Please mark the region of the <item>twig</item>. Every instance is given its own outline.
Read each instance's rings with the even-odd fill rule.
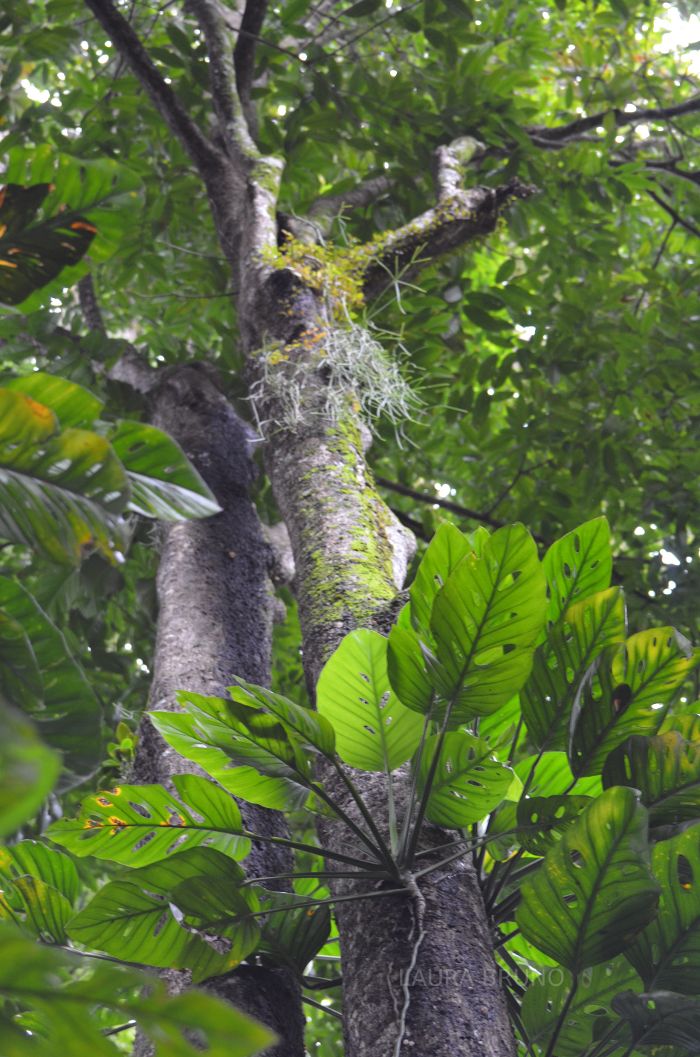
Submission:
[[[700,93],[681,103],[665,107],[655,107],[639,109],[631,111],[612,109],[576,119],[566,124],[554,127],[534,126],[524,129],[529,136],[547,144],[560,143],[603,125],[606,118],[613,114],[617,128],[653,120],[665,120],[700,110]]]

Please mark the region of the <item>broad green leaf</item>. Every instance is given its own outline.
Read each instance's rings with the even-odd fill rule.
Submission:
[[[9,879],[6,875],[2,880],[2,887],[0,891],[0,918],[21,925],[27,932],[41,940],[61,944],[67,942],[66,926],[73,914],[72,906],[62,894],[50,885],[35,877],[26,874]]]
[[[109,434],[111,444],[127,473],[131,487],[129,509],[146,516],[168,521],[206,517],[219,513],[221,509],[210,490],[177,443],[167,434],[153,426],[135,421],[126,420],[119,423]]]
[[[608,756],[603,769],[603,786],[624,785],[641,790],[642,801],[649,811],[650,823],[654,825],[675,825],[700,818],[700,742],[688,742],[676,731],[650,737],[634,734]]]
[[[551,749],[564,748],[567,744],[569,718],[580,682],[590,665],[605,647],[624,640],[626,632],[625,609],[620,588],[614,587],[591,596],[569,607],[552,628],[547,631],[547,638],[538,648],[535,655],[532,672],[521,692],[522,713],[529,732],[537,745]]]
[[[635,1050],[648,1051],[653,1054],[666,1051],[668,1047],[680,1047],[682,1053],[697,1054],[700,1035],[700,998],[662,991],[637,994],[628,992],[618,995],[611,1003],[613,1010],[629,1024]]]
[[[488,742],[464,732],[453,732],[446,735],[443,742],[428,801],[426,814],[429,819],[439,825],[450,828],[463,828],[484,818],[504,799],[514,778],[513,771],[494,758],[492,749]],[[420,763],[418,782],[419,793],[423,794],[433,759],[438,746],[439,736],[435,734],[426,740]]]
[[[351,766],[370,771],[392,771],[412,756],[419,743],[423,726],[422,718],[402,705],[390,687],[387,671],[387,639],[372,630],[361,629],[347,634],[321,671],[317,687],[317,709],[335,728],[337,754]]]
[[[113,1012],[115,1025],[134,1018],[155,1044],[155,1057],[196,1057],[202,1052],[199,1041],[193,1041],[192,1031],[205,1046],[208,1057],[250,1057],[272,1041],[267,1031],[223,1001],[193,989],[173,998],[167,994],[164,983],[155,976],[101,961],[84,959],[73,954],[39,945],[8,926],[0,926],[0,995],[13,1005],[31,1011],[33,1036],[28,1036],[0,1013],[0,1051],[8,1057],[55,1057],[57,1052],[71,1053],[71,1057],[115,1057],[119,1051],[103,1034],[94,1010],[105,1007]]]
[[[62,429],[73,427],[89,428],[99,416],[104,402],[81,385],[58,376],[41,371],[36,371],[28,375],[10,380],[4,383],[5,387],[10,390],[23,393],[54,411]]]
[[[122,542],[123,531],[113,516],[125,508],[130,494],[129,483],[125,471],[105,437],[74,427],[58,433],[58,420],[51,410],[22,393],[0,388],[0,534],[10,540],[33,547],[53,561],[77,565],[83,553],[95,546],[110,558]]]
[[[65,766],[80,774],[87,773],[100,759],[102,748],[102,719],[101,708],[82,668],[72,656],[64,636],[30,594],[16,581],[0,576],[0,610],[21,625],[31,645],[42,679],[42,695],[31,702],[25,699],[24,705],[36,723],[41,737],[53,748],[59,749],[63,753]]]
[[[250,841],[242,836],[242,822],[238,806],[231,796],[207,779],[192,775],[175,775],[172,780],[177,796],[156,785],[124,785],[92,795],[82,802],[80,815],[75,819],[61,819],[50,827],[45,835],[78,856],[92,855],[134,867],[143,867],[200,845],[214,847],[236,859],[243,859],[250,851]]]
[[[641,980],[621,955],[612,962],[600,964],[582,972],[573,1000],[568,1006],[563,1026],[556,1043],[557,1057],[581,1057],[592,1043],[596,1024],[605,1016],[611,1017],[611,1001],[623,990],[641,989]],[[545,968],[540,978],[530,984],[522,1002],[522,1017],[531,1044],[545,1049],[570,993],[572,978],[569,972],[557,966]]]
[[[545,584],[534,541],[522,525],[513,525],[497,530],[484,545],[482,556],[468,555],[457,566],[434,601],[431,624],[436,646],[437,663],[433,672],[434,684],[445,701],[451,704],[451,720],[456,723],[467,722],[472,716],[493,713],[519,691],[530,672],[534,643],[543,626],[545,613]]]
[[[429,631],[432,608],[435,597],[445,583],[456,566],[472,549],[466,536],[448,521],[439,526],[424,553],[412,584],[409,590],[411,619],[414,627],[425,632]]]
[[[597,592],[605,590],[609,586],[612,567],[612,558],[610,544],[610,529],[606,518],[600,517],[583,524],[554,543],[546,553],[542,563],[546,577],[549,602],[547,613],[547,622],[556,622],[571,605]]]
[[[51,791],[60,773],[60,760],[57,754],[49,750],[37,737],[35,729],[21,714],[8,709],[0,699],[0,837],[10,836],[28,819],[38,811],[43,801]]]
[[[331,924],[330,909],[326,904],[315,907],[302,908],[271,914],[263,919],[261,938],[256,953],[278,965],[288,966],[300,976],[308,964],[328,941]],[[256,888],[261,908],[282,908],[287,905],[301,902],[297,893],[271,892]]]
[[[321,715],[265,688],[239,680],[238,685],[228,688],[232,700],[259,708],[274,715],[309,746],[314,748],[326,756],[332,756],[335,748],[335,734],[332,725]]]
[[[413,711],[426,715],[431,709],[434,699],[434,692],[427,667],[426,658],[427,648],[420,641],[416,633],[410,628],[396,625],[391,630],[388,637],[387,654],[387,671],[391,686],[401,703]]]
[[[186,711],[180,712],[158,711],[149,713],[152,722],[169,744],[181,755],[197,763],[229,792],[253,803],[272,808],[286,810],[301,806],[307,798],[310,768],[300,741],[288,732],[270,715],[242,704],[190,693],[180,692],[177,699]],[[254,733],[245,725],[244,717],[251,723],[260,722]]]
[[[129,873],[126,877],[107,883],[83,910],[72,919],[67,930],[73,940],[121,959],[164,968],[190,968],[195,982],[231,970],[256,946],[259,930],[252,918],[237,927],[223,925],[214,932],[206,928],[205,932],[227,942],[227,950],[219,952],[204,939],[188,921],[186,910],[184,924],[180,923],[175,892],[179,885],[185,885],[191,898],[192,886],[186,884],[196,878],[201,895],[201,906],[208,911],[212,906],[207,901],[208,879],[202,872],[213,868],[199,856],[192,857],[191,852],[184,852],[166,862],[157,862]],[[228,886],[233,894],[233,885],[240,883],[241,871],[231,859]],[[220,886],[220,868],[217,862],[213,886]]]
[[[646,989],[696,994],[700,993],[700,826],[696,825],[671,839],[658,842],[654,847],[652,855],[652,869],[661,886],[661,895],[658,914],[625,950],[626,956],[642,978]]]
[[[545,797],[556,796],[565,796],[574,786],[577,795],[597,796],[602,790],[602,782],[598,776],[587,776],[575,780],[565,752],[546,752],[530,756],[520,761],[514,768],[515,772],[527,788],[528,795]]]
[[[518,838],[525,851],[538,856],[545,856],[550,847],[556,844],[569,826],[578,819],[582,811],[591,804],[591,799],[586,796],[569,794],[549,797],[525,797],[520,800],[517,807]]]
[[[525,878],[522,884],[522,901],[516,913],[516,922],[528,940],[573,973],[614,957],[625,949],[635,934],[645,927],[655,914],[660,891],[649,869],[646,835],[647,823],[646,812],[631,789],[615,788],[605,792],[592,803],[549,852],[537,873]]]
[[[0,699],[30,712],[43,697],[43,683],[32,646],[20,622],[14,619],[6,612],[0,610]]]
[[[68,856],[55,849],[33,840],[23,840],[9,847],[0,848],[0,875],[12,879],[28,874],[38,878],[58,891],[72,904],[76,901],[80,890],[80,882],[75,864]]]
[[[608,754],[632,734],[655,735],[673,696],[700,659],[700,650],[696,650],[673,628],[666,627],[643,631],[631,637],[622,645],[608,647],[601,653],[589,675],[582,683],[572,712],[570,754],[572,769],[576,775],[601,773]]]
[[[667,714],[659,730],[659,734],[664,734],[672,731],[676,731],[685,739],[691,742],[700,741],[700,715],[691,712],[680,714]]]
[[[75,212],[64,212],[44,220],[35,220],[37,213],[52,188],[48,183],[29,186],[8,183],[0,192],[0,301],[10,305],[18,305],[37,289],[43,287],[53,279],[67,266],[76,264],[86,252],[96,233],[96,227]]]

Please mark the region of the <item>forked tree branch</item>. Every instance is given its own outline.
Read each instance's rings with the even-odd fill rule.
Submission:
[[[460,187],[465,167],[483,146],[469,136],[437,149],[435,156],[436,169],[435,176],[438,204],[400,228],[376,240],[374,244],[375,250],[364,273],[363,292],[367,300],[376,297],[399,276],[417,269],[421,263],[450,252],[478,237],[493,232],[502,208],[512,199],[524,199],[536,193],[537,189],[515,178],[497,188],[478,186],[467,190]]]
[[[178,138],[200,172],[207,175],[219,167],[222,159],[220,153],[192,120],[173,90],[160,73],[132,26],[116,8],[111,0],[85,0],[87,7],[91,10],[139,81],[172,131]]]
[[[189,0],[189,8],[196,17],[206,44],[210,68],[210,79],[213,104],[228,153],[238,161],[244,171],[248,164],[257,154],[243,111],[236,84],[232,42],[227,24],[215,0]]]
[[[369,205],[392,189],[395,184],[395,178],[385,174],[380,174],[366,179],[344,192],[319,198],[313,202],[307,212],[308,217],[330,217],[338,215],[345,208],[359,208]]]

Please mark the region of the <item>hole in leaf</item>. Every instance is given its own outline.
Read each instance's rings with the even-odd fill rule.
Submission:
[[[694,879],[692,866],[689,860],[683,855],[679,853],[676,863],[676,869],[679,885],[685,890],[689,890],[692,888]]]

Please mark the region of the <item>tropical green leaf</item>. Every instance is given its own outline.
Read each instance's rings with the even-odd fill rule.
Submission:
[[[610,545],[610,530],[606,517],[599,517],[585,523],[556,541],[546,553],[542,563],[547,582],[548,602],[547,617],[548,623],[555,623],[573,604],[609,587],[612,568],[612,557]]]
[[[219,513],[221,509],[207,485],[189,461],[180,447],[169,435],[151,425],[124,419],[108,434],[113,448],[126,470],[131,487],[129,509],[146,516],[168,521],[206,517]]]
[[[335,728],[337,754],[351,766],[370,771],[392,771],[412,756],[419,743],[423,726],[421,717],[403,706],[391,689],[387,671],[387,639],[374,631],[360,629],[347,635],[325,665],[319,677],[317,688],[317,709]]]
[[[700,742],[688,742],[676,730],[665,734],[649,737],[634,734],[608,756],[603,769],[603,783],[606,788],[615,785],[626,785],[641,791],[642,801],[648,809],[651,825],[676,825],[682,822],[692,821],[700,817]]]
[[[642,978],[646,989],[696,994],[700,993],[700,826],[696,825],[677,836],[657,843],[652,852],[652,869],[661,886],[661,895],[658,914],[625,950],[626,956]]]
[[[172,998],[167,994],[164,983],[156,977],[102,961],[90,960],[38,944],[7,925],[0,927],[0,995],[14,1006],[32,1010],[32,1036],[27,1035],[16,1023],[0,1013],[0,1052],[9,1057],[54,1057],[58,1051],[75,1057],[115,1057],[120,1052],[101,1031],[95,1008],[111,1009],[116,1025],[134,1018],[154,1043],[154,1057],[198,1057],[203,1043],[209,1057],[250,1057],[271,1042],[271,1034],[228,1004],[194,989]]]
[[[621,955],[612,962],[600,964],[585,970],[581,975],[572,1001],[568,1002],[573,981],[569,972],[558,967],[545,968],[540,978],[530,984],[522,1002],[522,1018],[531,1044],[545,1049],[567,1001],[565,1019],[556,1044],[557,1057],[581,1057],[592,1044],[597,1024],[605,1017],[612,1017],[612,1000],[623,990],[641,989],[641,980]]]
[[[686,740],[691,742],[700,741],[700,715],[693,712],[678,714],[667,714],[659,730],[659,734],[664,734],[672,731],[676,731]]]
[[[14,619],[6,612],[0,610],[0,699],[30,712],[43,697],[43,683],[35,655],[30,642],[20,622]]]
[[[0,301],[10,305],[18,305],[36,290],[46,285],[67,266],[76,264],[86,252],[96,233],[96,227],[75,212],[63,212],[46,220],[36,221],[35,216],[52,188],[48,183],[29,186],[8,183],[0,192]]]
[[[547,797],[525,797],[520,800],[517,807],[518,838],[524,850],[533,855],[542,856],[561,839],[562,835],[591,803],[591,797],[570,794]]]
[[[429,632],[432,608],[435,597],[446,582],[454,569],[459,563],[472,549],[466,536],[450,523],[446,522],[438,527],[424,553],[409,591],[411,620],[414,627],[424,633]]]
[[[197,731],[197,713],[188,714],[161,712],[150,714],[155,725],[166,741],[182,756],[196,763],[230,793],[252,803],[278,810],[291,810],[301,807],[307,799],[308,790],[284,778],[264,776],[251,766],[243,766],[236,763],[225,748],[203,742]],[[224,731],[213,732],[209,724],[209,736],[223,742],[227,739]]]
[[[663,991],[656,992],[636,994],[632,992],[626,992],[613,999],[611,1004],[614,1011],[629,1024],[635,1050],[647,1050],[653,1054],[667,1047],[679,1047],[690,1055],[699,1053],[700,1027],[700,999]]]
[[[224,868],[220,860],[187,851],[165,862],[157,862],[130,872],[126,877],[107,883],[83,910],[72,919],[67,930],[74,941],[105,952],[121,959],[164,968],[190,968],[195,982],[231,970],[255,947],[260,933],[253,917],[235,926],[223,924],[212,931],[211,923],[212,909],[232,916],[235,908],[256,906],[254,894],[239,897],[236,888],[243,876],[242,871],[226,856],[219,857],[230,865]],[[204,933],[226,942],[227,950],[219,951],[204,938]],[[177,889],[182,888],[187,910],[178,908]],[[204,931],[200,934],[191,920],[195,917],[205,921]],[[226,890],[226,908],[220,908],[216,894]],[[196,915],[190,912],[193,900],[196,904]],[[195,853],[206,852],[211,849],[192,849]],[[226,885],[221,883],[226,868]],[[184,924],[179,923],[184,913]]]
[[[546,752],[527,757],[516,764],[515,772],[527,788],[528,795],[545,797],[565,795],[575,786],[577,795],[597,796],[602,790],[602,780],[596,775],[574,779],[566,754],[562,752]]]
[[[522,901],[516,913],[516,922],[528,940],[575,974],[588,967],[612,958],[624,950],[631,940],[655,915],[660,890],[649,869],[646,836],[646,812],[631,789],[616,788],[607,791],[594,801],[548,853],[541,867],[535,874],[525,878],[522,885]]]
[[[331,723],[321,715],[265,688],[239,680],[238,685],[228,688],[232,700],[266,711],[275,716],[307,745],[330,757],[335,751],[335,733]]]
[[[3,878],[0,894],[0,918],[20,925],[32,935],[45,941],[61,944],[67,942],[66,926],[73,914],[72,906],[64,896],[54,888],[36,877],[22,875],[12,878]]]
[[[271,959],[275,964],[287,966],[300,976],[306,967],[328,940],[331,924],[330,910],[326,904],[315,907],[300,908],[271,914],[264,919],[260,941],[256,954]],[[256,888],[261,909],[276,909],[300,902],[297,894],[267,891],[261,888]]]
[[[565,748],[568,738],[568,723],[578,687],[589,666],[605,647],[624,640],[626,632],[625,609],[620,588],[614,587],[591,596],[569,607],[548,631],[546,641],[536,650],[532,672],[521,692],[522,711],[529,733],[537,745],[551,749]]]
[[[13,541],[31,546],[54,561],[77,565],[84,551],[94,546],[110,557],[121,544],[123,532],[113,516],[125,508],[131,492],[125,471],[105,438],[85,430],[72,428],[59,432],[58,421],[52,410],[21,392],[0,388],[0,534]]]
[[[60,772],[60,758],[40,741],[33,726],[21,714],[8,709],[0,699],[0,837],[11,835],[29,818],[37,812],[47,795],[51,792]]]
[[[411,628],[396,624],[391,630],[388,637],[387,652],[387,671],[391,686],[401,703],[413,711],[426,715],[431,711],[435,696],[427,665],[428,650]]]
[[[464,732],[455,732],[445,735],[430,791],[426,813],[429,819],[439,825],[450,828],[463,828],[484,818],[504,799],[514,779],[514,772],[495,758],[488,742]],[[418,779],[419,793],[423,795],[434,757],[440,743],[439,735],[433,735],[426,740],[420,763]]]
[[[623,645],[607,647],[600,655],[587,677],[582,683],[572,713],[570,755],[572,770],[576,775],[601,773],[608,754],[632,734],[655,734],[675,693],[700,659],[700,650],[696,650],[674,628],[664,627],[641,632],[631,637]]]
[[[15,580],[0,576],[0,610],[22,627],[30,643],[42,679],[41,696],[30,701],[25,698],[24,706],[37,724],[41,737],[52,747],[63,752],[65,766],[80,774],[87,773],[99,760],[102,748],[102,717],[100,705],[81,667],[73,657],[63,635],[31,595]]]
[[[68,856],[55,849],[33,840],[23,840],[9,847],[0,848],[0,875],[12,880],[23,875],[31,875],[38,878],[58,891],[72,904],[76,901],[80,890],[80,882],[75,864]]]
[[[436,645],[437,662],[433,670],[434,685],[451,709],[451,722],[462,723],[475,716],[494,712],[520,689],[530,672],[534,643],[543,626],[545,611],[545,583],[534,540],[521,524],[497,530],[485,544],[481,558],[470,554],[458,564],[437,596],[433,606],[431,626]]]
[[[81,385],[53,374],[35,370],[31,374],[9,380],[3,384],[6,389],[23,393],[53,411],[63,429],[70,427],[88,428],[98,419],[103,406],[103,401]]]
[[[82,802],[80,815],[75,819],[60,819],[48,829],[46,836],[78,856],[92,855],[134,867],[143,867],[200,845],[214,847],[236,859],[243,859],[250,851],[250,841],[242,836],[242,822],[238,806],[231,796],[206,778],[184,774],[172,778],[177,797],[158,785],[124,785],[92,795]]]

